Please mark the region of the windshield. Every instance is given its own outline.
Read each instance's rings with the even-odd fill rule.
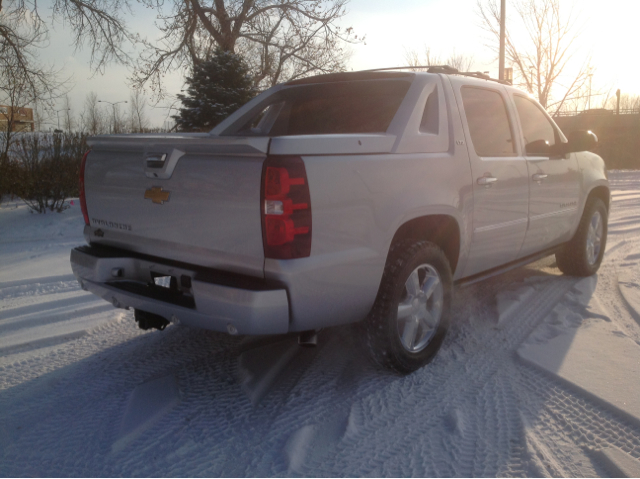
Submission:
[[[276,136],[369,133],[381,133],[386,132],[411,83],[401,80],[370,80],[365,81],[324,83],[294,86],[279,91],[265,100],[240,126],[222,134],[233,136]]]

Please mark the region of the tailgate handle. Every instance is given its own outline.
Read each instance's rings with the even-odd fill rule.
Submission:
[[[146,159],[146,164],[147,168],[163,168],[167,155],[165,154],[161,154],[163,155],[158,155],[148,156]]]
[[[147,153],[144,157],[144,162],[145,174],[148,178],[159,179],[169,179],[171,176],[180,158],[185,155],[185,152],[173,148],[171,152],[165,153]]]

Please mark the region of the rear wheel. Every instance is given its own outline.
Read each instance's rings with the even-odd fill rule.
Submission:
[[[377,364],[405,374],[412,372],[431,361],[441,346],[449,325],[452,288],[452,275],[448,260],[440,248],[431,243],[423,241],[402,241],[392,247],[383,276],[378,296],[370,314],[365,323],[369,351]]]
[[[571,241],[564,246],[556,255],[556,261],[559,268],[564,274],[576,276],[589,276],[597,272],[601,263],[606,245],[608,216],[606,207],[601,199],[593,197],[588,201],[576,233]]]

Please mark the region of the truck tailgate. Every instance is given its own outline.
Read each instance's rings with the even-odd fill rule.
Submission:
[[[260,207],[260,190],[262,166],[269,144],[269,138],[216,138],[205,134],[177,135],[162,136],[140,135],[97,137],[90,139],[91,152],[88,156],[85,171],[86,200],[90,224],[84,231],[92,244],[101,244],[205,267],[262,276],[264,259]]]

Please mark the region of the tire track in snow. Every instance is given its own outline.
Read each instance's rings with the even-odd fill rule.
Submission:
[[[77,339],[87,334],[92,330],[110,321],[115,317],[113,308],[97,297],[81,290],[72,275],[61,275],[0,283],[0,297],[3,301],[0,305],[0,358],[33,350],[60,345]]]
[[[470,329],[469,335],[452,339],[456,344],[447,343],[432,365],[408,377],[398,379],[382,386],[382,404],[377,390],[375,402],[366,401],[366,393],[359,392],[356,402],[362,410],[359,415],[367,419],[358,434],[346,438],[334,448],[336,466],[324,472],[321,464],[314,462],[312,468],[303,470],[311,474],[332,474],[354,460],[353,452],[369,455],[369,461],[362,457],[363,467],[357,475],[384,474],[384,467],[403,467],[407,444],[420,444],[429,434],[430,429],[440,431],[443,422],[452,435],[445,438],[432,437],[428,440],[438,443],[446,442],[445,448],[453,457],[443,462],[434,457],[419,463],[434,465],[433,469],[407,470],[407,474],[444,476],[457,475],[476,475],[491,468],[487,461],[487,456],[477,447],[485,431],[478,428],[479,417],[472,415],[462,415],[461,411],[482,411],[487,409],[481,406],[496,400],[496,392],[485,386],[499,377],[506,364],[513,363],[514,350],[546,316],[567,291],[578,281],[574,278],[558,277],[552,279],[532,296],[524,301],[505,318],[505,327],[501,330],[491,327]],[[401,431],[407,431],[402,442],[396,445],[385,444],[384,435],[403,437]],[[468,293],[473,297],[496,286],[496,282],[476,287]],[[465,350],[454,354],[447,354],[448,346],[461,347]],[[509,421],[519,423],[519,416],[512,410]],[[478,390],[482,391],[486,398],[478,405]],[[407,389],[411,390],[420,389],[420,394],[410,393],[402,394]],[[415,427],[415,417],[421,418],[420,428]],[[342,456],[340,450],[350,451]]]
[[[525,366],[518,381],[520,387],[529,394],[538,398],[539,403],[534,410],[525,410],[524,412],[533,428],[538,430],[539,434],[558,443],[567,442],[567,438],[585,451],[592,451],[614,446],[640,462],[640,428],[612,409],[605,407],[586,397],[571,387],[530,366]]]
[[[155,376],[176,373],[182,394],[182,403],[156,428],[128,446],[132,449],[104,459],[101,467],[88,469],[89,475],[129,475],[162,469],[145,469],[139,455],[153,452],[157,466],[161,458],[165,473],[191,471],[190,475],[273,475],[339,475],[342,470],[357,475],[434,475],[531,475],[522,443],[516,440],[520,420],[509,381],[513,359],[510,349],[535,326],[529,318],[539,317],[529,300],[504,320],[502,331],[493,324],[463,325],[470,335],[461,335],[445,347],[445,359],[405,379],[369,369],[342,335],[346,329],[330,330],[323,350],[275,388],[256,409],[242,393],[233,393],[239,343],[225,335],[202,335],[170,327],[164,332],[145,333],[136,331],[131,312],[121,313],[126,322],[118,327],[141,337],[129,344],[118,343],[99,363],[97,358],[59,385],[58,391],[82,380],[92,391],[75,398],[68,394],[44,405],[43,410],[53,412],[60,403],[77,412],[79,421],[73,421],[73,432],[60,433],[70,416],[47,416],[20,442],[34,447],[34,453],[22,452],[21,457],[39,461],[37,450],[51,443],[53,437],[64,446],[63,451],[82,451],[71,460],[96,464],[88,453],[117,438],[117,424],[131,389]],[[294,471],[290,469],[285,457],[274,456],[275,449],[285,450],[288,439],[307,425],[311,434]],[[552,302],[559,281],[564,289],[570,289],[574,278],[550,278],[540,294],[542,304]],[[473,291],[480,297],[474,303],[486,306],[493,290],[501,290],[503,285],[495,282]],[[78,470],[61,458],[51,458],[55,470],[70,473]],[[493,370],[464,386],[492,355],[486,366]],[[107,404],[105,410],[89,412],[91,403]],[[457,361],[446,348],[459,347]],[[447,389],[438,389],[436,382],[452,382]],[[185,449],[175,452],[176,435]],[[441,438],[443,421],[450,433]],[[495,417],[505,418],[494,431]],[[191,465],[194,456],[208,459]],[[79,444],[80,437],[89,438],[90,444]],[[87,337],[77,341],[91,348]],[[91,431],[101,431],[97,437],[91,437]]]
[[[142,332],[135,324],[132,313],[114,310],[120,317],[119,321],[110,323],[67,346],[40,358],[32,358],[33,369],[39,368],[41,377],[46,366],[49,376],[10,390],[0,395],[0,408],[13,410],[11,420],[3,425],[11,440],[3,445],[0,439],[0,449],[8,450],[7,456],[19,458],[16,462],[7,465],[6,470],[22,475],[39,475],[37,471],[54,470],[61,475],[78,475],[76,463],[87,464],[86,475],[127,476],[120,468],[127,465],[127,459],[139,462],[140,454],[127,455],[127,451],[111,455],[108,446],[118,439],[121,420],[129,395],[137,386],[154,378],[169,374],[177,374],[179,384],[190,378],[196,387],[183,389],[204,401],[200,406],[214,414],[218,411],[210,402],[230,384],[216,375],[203,379],[202,372],[211,366],[215,369],[228,369],[227,364],[233,356],[227,352],[237,343],[237,339],[218,334],[197,334],[191,329],[170,326],[163,332]],[[34,395],[32,391],[40,389],[42,380],[55,383],[48,385],[48,395]],[[65,451],[47,458],[47,464],[43,463],[42,451],[50,450],[53,443],[55,451]],[[224,400],[234,402],[236,407],[246,407],[236,396],[225,394]],[[179,425],[169,431],[167,440],[172,441],[184,426]],[[55,370],[66,368],[60,377]],[[21,398],[32,398],[28,405]],[[155,444],[156,430],[151,430]],[[96,460],[102,463],[102,467],[96,467]],[[23,428],[24,433],[17,430],[18,425]],[[100,349],[95,347],[99,337]],[[28,448],[21,447],[21,444],[29,444]],[[139,445],[136,441],[128,447]],[[3,374],[12,369],[4,368]],[[30,422],[24,427],[25,418]],[[87,387],[78,388],[79,383]]]
[[[25,318],[28,322],[27,318],[44,314],[62,312],[74,309],[81,305],[88,303],[105,303],[102,299],[82,291],[75,291],[70,294],[56,293],[57,297],[66,296],[60,299],[49,299],[48,301],[33,303],[23,306],[0,309],[0,326],[14,322],[18,322]]]
[[[0,282],[0,293],[2,295],[1,290],[21,286],[32,286],[41,284],[52,283],[57,283],[73,281],[77,283],[74,274],[66,274],[68,275],[63,275],[44,277],[22,280],[6,282]]]
[[[632,423],[613,407],[588,396],[577,388],[523,361],[517,380],[517,388],[523,390],[522,397],[538,399],[534,407],[524,408],[525,422],[532,425],[526,434],[554,447],[547,447],[547,456],[552,451],[558,451],[555,457],[546,457],[553,463],[566,464],[570,456],[578,466],[561,474],[567,476],[608,475],[604,464],[591,451],[613,446],[640,460],[640,427]],[[596,288],[592,294],[603,313],[626,335],[640,344],[640,332],[618,289],[616,269],[618,262],[623,261],[634,251],[634,243],[623,242],[616,254],[605,261],[597,275]],[[542,470],[534,475],[547,474]],[[561,452],[566,456],[560,457]]]
[[[45,299],[41,297],[51,294],[58,294],[79,291],[77,280],[63,282],[38,284],[10,287],[0,290],[0,298],[3,309],[10,309],[16,306],[24,305],[30,301],[33,302],[37,297],[42,303]]]

